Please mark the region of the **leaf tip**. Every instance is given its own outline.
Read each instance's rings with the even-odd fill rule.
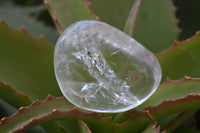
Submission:
[[[20,106],[19,111],[23,111],[25,108],[26,107],[21,107]]]
[[[55,113],[59,111],[57,109],[53,109],[52,112],[53,113]]]
[[[200,35],[200,31],[198,31],[195,33],[195,37],[196,36]]]
[[[4,19],[2,19],[1,18],[0,23],[4,23],[5,24],[6,23]]]
[[[3,117],[0,121],[0,125],[1,125],[6,121],[6,117]]]
[[[99,18],[94,12],[92,9],[92,3],[87,1],[88,0],[83,0],[83,1],[88,7],[93,17],[97,20],[99,20]]]
[[[48,101],[54,99],[56,97],[53,97],[50,93],[45,100]]]
[[[151,129],[157,133],[160,133],[160,126],[157,126],[157,122],[153,122],[151,125]]]
[[[35,100],[32,104],[32,106],[35,106],[41,103],[40,102],[39,100]]]

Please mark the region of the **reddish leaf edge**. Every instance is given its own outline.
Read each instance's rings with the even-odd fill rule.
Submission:
[[[8,90],[14,93],[19,95],[27,100],[29,103],[27,106],[31,104],[32,102],[28,97],[28,96],[23,93],[17,91],[9,85],[7,83],[0,81],[0,84],[2,84],[6,86]],[[62,126],[61,126],[57,123],[55,122],[51,122],[53,123],[64,133],[65,133],[65,131]],[[6,117],[4,117],[3,116],[2,121],[6,119]],[[25,107],[21,107],[20,109],[19,107],[19,110],[24,108]],[[0,122],[0,127],[1,125],[1,120]]]
[[[59,21],[56,16],[56,15],[51,6],[48,0],[43,0],[47,7],[51,15],[53,20],[54,20],[56,26],[59,33],[60,34],[64,33],[63,32],[63,30]],[[92,3],[87,1],[88,0],[83,0],[84,4],[86,4],[87,5],[89,10],[94,18],[94,19],[99,20],[99,17],[96,15],[92,9]]]
[[[181,113],[177,116],[179,117],[177,117],[170,122],[165,129],[165,130],[169,130],[174,124],[176,124],[177,121],[184,116],[187,112],[188,111],[186,111]]]
[[[42,34],[39,36],[35,36],[31,34],[27,31],[25,27],[18,28],[14,28],[8,25],[4,19],[1,19],[0,22],[0,24],[2,24],[7,28],[17,31],[21,31],[25,34],[31,37],[36,39],[40,39],[47,42],[45,39],[43,34]]]
[[[19,111],[14,114],[8,117],[3,117],[0,122],[0,127],[14,117],[19,114],[24,112],[24,111],[29,109],[34,106],[36,106],[42,103],[53,100],[54,99],[58,99],[56,100],[61,99],[65,98],[63,97],[57,97],[59,98],[55,97],[54,97],[50,95],[48,95],[48,96],[45,100],[41,101],[37,100],[35,101],[30,105],[26,107],[21,107],[17,110]]]
[[[187,101],[194,100],[192,99],[199,100],[200,100],[200,94],[191,93],[186,96],[181,98],[179,98],[172,100],[165,100],[161,103],[157,105],[153,106],[148,106],[143,109],[145,110],[140,109],[139,113],[132,115],[132,111],[136,110],[134,109],[129,112],[130,116],[126,121],[119,123],[115,124],[117,128],[118,127],[121,127],[131,122],[135,119],[140,119],[140,117],[144,116],[148,119],[153,122],[157,121],[154,117],[154,116],[150,115],[155,111],[157,111],[162,108],[168,105],[176,104],[177,103],[181,103]],[[168,83],[179,83],[183,81],[200,81],[200,78],[194,78],[186,76],[185,75],[182,79],[178,80],[171,80],[171,79],[167,77],[164,83],[163,83],[158,87],[160,87]],[[166,130],[162,131],[165,133]]]
[[[66,133],[67,133],[63,127],[54,121],[53,123],[55,123],[55,125],[59,128],[61,132]]]
[[[133,5],[129,13],[129,15],[126,22],[124,29],[124,32],[128,34],[132,37],[134,36],[134,31],[136,23],[136,22],[139,12],[141,6],[142,0],[136,0]],[[128,23],[130,21],[132,21],[132,23],[130,27],[131,29],[128,30],[128,26],[129,28]],[[136,10],[133,8],[137,8],[136,11],[136,13],[134,14],[134,10]],[[129,33],[126,31],[131,31]],[[136,16],[133,17],[133,16],[134,15]]]
[[[94,19],[99,20],[99,18],[95,13],[92,8],[92,3],[87,1],[88,0],[83,0],[83,1],[88,7],[91,13],[94,18]]]
[[[50,120],[65,119],[65,114],[68,118],[77,119],[78,119],[84,116],[84,118],[95,119],[99,120],[102,119],[107,121],[111,121],[112,118],[110,117],[102,117],[96,112],[84,112],[79,110],[78,108],[74,107],[75,108],[66,111],[62,111],[55,109],[51,111],[51,112],[44,115],[38,115],[39,118],[32,119],[26,124],[19,128],[14,130],[15,131],[11,131],[11,133],[19,133],[28,129],[36,125]],[[23,107],[19,108],[18,112],[8,117],[5,117],[1,119],[0,124],[0,128],[3,124],[4,125],[11,119],[27,110],[31,109],[32,107],[37,106],[48,101],[55,100],[61,100],[66,98],[64,96],[60,97],[55,97],[51,95],[47,95],[49,96],[44,100],[41,101],[39,100],[34,101],[32,104],[26,107]],[[89,133],[89,127],[88,130],[85,124],[84,127],[85,128],[86,128]],[[82,125],[84,124],[82,123],[81,123]]]
[[[185,75],[182,79],[178,80],[171,80],[168,76],[163,83],[159,85],[158,89],[159,87],[160,89],[163,85],[164,86],[169,83],[173,83],[177,84],[185,81],[200,81],[200,78],[194,78],[186,76]],[[148,119],[149,118],[151,120],[153,120],[153,115],[152,117],[149,111],[150,110],[145,110],[144,108],[144,110],[140,108],[137,108],[137,107],[127,112],[127,114],[131,114],[133,113],[139,115],[137,114],[142,115],[146,115]],[[118,118],[116,118],[116,123],[118,123],[118,119],[117,121]],[[149,107],[151,106],[146,106]],[[138,116],[133,116],[136,117]],[[152,107],[154,107],[153,105]]]
[[[126,32],[128,27],[128,21],[130,21],[132,19],[131,30],[130,28],[130,33],[127,33],[132,37],[134,37],[134,32],[137,19],[141,5],[143,0],[137,0],[139,1],[135,1],[132,7],[130,13],[129,11],[129,15],[128,17],[125,25],[124,32]],[[181,34],[182,30],[179,26],[178,28],[178,26],[180,22],[180,18],[179,20],[176,16],[176,12],[177,12],[179,8],[176,6],[174,4],[173,0],[170,0],[170,2],[172,6],[174,9],[174,13],[176,20],[176,25],[179,30],[179,35]],[[135,17],[132,18],[133,13],[133,8],[135,7],[137,7],[137,9]],[[139,4],[136,6],[135,5],[135,4]],[[136,3],[137,2],[139,3]]]
[[[185,111],[181,113],[167,125],[164,129],[165,131],[169,131],[170,132],[174,130],[181,124],[188,119],[193,115],[194,115],[195,112],[199,110],[197,109],[198,110],[193,110]],[[193,128],[196,130],[198,129],[194,126]]]
[[[62,27],[61,29],[61,25],[58,20],[55,13],[52,8],[48,0],[43,0],[47,7],[51,15],[53,20],[54,20],[56,26],[59,33],[60,34],[64,33],[63,32]]]
[[[176,14],[179,9],[179,7],[174,4],[173,0],[170,0],[170,2],[172,6],[173,8],[174,6],[174,13],[176,20],[176,25],[179,31],[178,37],[182,32],[183,31],[178,25],[180,24],[181,20],[178,18],[177,18]]]
[[[87,133],[93,133],[91,131],[85,123],[84,121],[80,120],[79,121],[79,122],[85,130]]]
[[[185,40],[181,41],[179,41],[175,40],[171,46],[163,51],[159,53],[158,53],[154,55],[158,58],[160,55],[164,54],[172,49],[176,46],[181,46],[181,45],[190,41],[195,38],[195,37],[200,36],[200,31],[199,31],[195,33],[196,34],[191,37]],[[189,45],[189,44],[188,43],[188,45]]]
[[[145,117],[153,123],[154,118],[153,117],[150,113],[149,110],[144,110],[139,108],[136,108],[132,109],[129,113],[129,118],[125,121],[120,123],[116,122],[115,126],[118,127],[120,127],[129,123],[130,122],[132,122],[132,120],[140,119],[140,117],[144,116]]]
[[[148,110],[150,113],[151,115],[151,112],[158,110],[161,108],[166,106],[169,105],[177,103],[182,103],[186,101],[193,100],[200,100],[200,94],[191,93],[186,96],[182,98],[180,98],[173,100],[164,100],[162,103],[155,106],[149,106],[145,107],[145,110]]]
[[[7,86],[10,91],[15,93],[21,96],[26,99],[26,100],[30,102],[31,105],[32,102],[28,97],[26,94],[16,91],[16,90],[6,83],[2,81],[0,81],[0,83],[6,86]]]
[[[160,83],[159,88],[167,84],[168,83],[179,83],[185,81],[200,81],[200,78],[193,78],[188,76],[184,76],[182,79],[178,80],[172,80],[168,77],[167,76],[165,80],[161,85]]]
[[[142,117],[146,117],[146,120],[150,121],[148,123],[150,124],[157,121],[157,120],[161,118],[156,118],[153,116],[151,114],[161,109],[166,106],[175,104],[180,103],[187,101],[194,100],[194,99],[196,100],[200,100],[200,94],[194,94],[192,93],[186,96],[187,97],[180,98],[173,100],[164,100],[161,104],[154,106],[150,106],[146,107],[144,111],[148,113],[153,119],[149,119],[149,118],[146,114],[142,114],[130,115],[129,119],[128,119],[125,121],[121,123],[115,124],[116,127],[122,127],[132,122],[133,121],[134,121],[141,118]],[[166,130],[162,131],[165,133]]]

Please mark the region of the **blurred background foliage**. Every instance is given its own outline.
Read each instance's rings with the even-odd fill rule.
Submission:
[[[52,20],[47,8],[44,4],[42,0],[1,0],[0,3],[0,19],[4,19],[10,26],[17,28],[26,27],[27,31],[31,34],[38,36],[42,34],[45,36],[46,40],[53,44],[55,44],[57,39],[59,35]],[[198,0],[173,0],[174,3],[177,8],[177,10],[176,15],[179,20],[179,22],[178,26],[182,32],[179,36],[179,40],[183,40],[190,37],[194,35],[196,31],[200,30],[200,8],[199,10],[200,1]],[[99,4],[100,6],[101,2],[102,1],[98,0],[93,6],[94,9],[97,4]],[[126,8],[128,12],[131,7],[131,6]],[[132,4],[125,4],[121,6],[125,7],[126,5],[130,5]],[[118,26],[117,28],[122,29],[123,27]],[[105,21],[103,18],[99,20]],[[115,1],[111,0],[111,3]],[[130,1],[126,1],[128,2],[130,3]],[[99,14],[101,13],[97,13],[95,14]],[[112,22],[108,22],[106,23],[110,23]]]

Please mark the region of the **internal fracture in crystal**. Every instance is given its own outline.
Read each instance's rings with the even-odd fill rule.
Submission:
[[[76,106],[86,110],[100,112],[122,112],[134,108],[143,102],[155,91],[159,84],[161,77],[161,68],[155,56],[148,50],[132,38],[115,28],[109,25],[98,21],[88,20],[86,21],[81,21],[73,24],[64,31],[57,42],[54,55],[54,64],[56,76],[58,82],[62,92],[67,99]]]

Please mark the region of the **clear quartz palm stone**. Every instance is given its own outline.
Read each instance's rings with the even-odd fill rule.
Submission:
[[[58,40],[55,48],[54,59],[54,64],[56,76],[58,82],[62,92],[67,99],[73,104],[78,107],[86,110],[100,112],[110,113],[127,111],[137,106],[146,100],[157,88],[161,79],[161,68],[155,56],[148,50],[132,38],[119,30],[105,23],[91,20],[86,20],[75,23],[68,27],[63,33]]]

